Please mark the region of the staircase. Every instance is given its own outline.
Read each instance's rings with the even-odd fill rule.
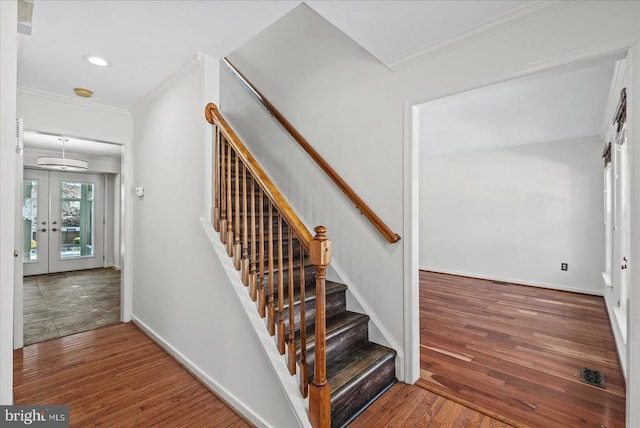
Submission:
[[[315,238],[311,235],[214,106],[210,103],[205,111],[208,120],[216,130],[214,157],[214,228],[220,235],[259,313],[265,320],[265,327],[274,338],[274,344],[285,358],[290,372],[299,376],[301,394],[309,399],[309,416],[313,426],[344,427],[379,396],[395,383],[395,350],[368,341],[369,316],[346,310],[346,285],[325,280],[325,271],[330,260],[331,248],[324,226],[315,227]]]
[[[331,427],[343,427],[362,411],[381,394],[396,382],[395,373],[395,350],[368,341],[368,316],[346,310],[346,285],[326,280],[325,291],[327,380],[331,390]],[[315,276],[312,265],[306,265],[304,279],[306,292],[305,299],[305,323],[306,331],[313,332],[315,328],[316,305]],[[311,333],[306,336],[308,344],[306,350],[306,360],[309,372],[309,384],[313,381],[315,354],[315,335]],[[295,319],[300,319],[301,299],[301,286],[294,287],[293,312]],[[285,332],[289,327],[289,317],[288,288],[284,287],[285,302],[284,306]],[[294,329],[296,341],[296,361],[300,362],[300,325]],[[268,279],[268,272],[265,272],[265,294],[269,296]],[[298,285],[300,276],[298,268],[294,272],[294,283]],[[288,282],[289,273],[284,272],[284,284]],[[278,301],[278,290],[274,289],[274,301]],[[276,308],[275,319],[279,319],[279,312]],[[294,262],[300,260],[298,256]]]

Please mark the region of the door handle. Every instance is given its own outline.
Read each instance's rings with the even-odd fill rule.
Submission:
[[[51,229],[52,232],[54,232],[58,231],[58,229],[54,227],[54,228]]]
[[[40,228],[40,232],[45,232],[48,230],[46,228],[42,228],[41,230]]]

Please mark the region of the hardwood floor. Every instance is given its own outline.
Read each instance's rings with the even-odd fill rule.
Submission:
[[[397,383],[370,406],[353,422],[349,426],[349,428],[417,427],[450,428],[503,428],[511,426],[500,421],[471,409],[456,402],[433,393],[425,389],[410,385]]]
[[[15,404],[64,404],[70,406],[70,427],[99,426],[142,427],[159,426],[163,427],[246,427],[250,425],[188,373],[174,360],[130,323],[110,326],[28,346],[14,352],[14,394]]]
[[[421,379],[415,384],[461,402],[517,426],[548,427],[571,427],[582,426],[625,427],[625,387],[603,298],[599,297],[427,272],[420,272]],[[602,371],[605,377],[606,389],[581,383],[578,369],[582,366]]]
[[[421,318],[421,379],[414,386],[397,383],[351,423],[349,427],[381,427],[500,428],[512,426],[553,427],[601,426],[606,427],[624,427],[625,389],[602,297],[597,297],[439,274],[421,272],[420,298]],[[71,426],[245,427],[250,425],[203,386],[131,324],[118,324],[28,346],[14,353],[15,404],[69,404]],[[606,390],[580,383],[578,371],[580,366],[603,370],[606,380]]]
[[[31,345],[14,352],[14,395],[16,404],[64,404],[70,406],[70,427],[101,426],[140,427],[246,427],[251,426],[198,382],[132,324],[119,324]],[[379,427],[408,426],[504,428],[508,425],[418,387],[397,383],[352,423],[350,427]]]

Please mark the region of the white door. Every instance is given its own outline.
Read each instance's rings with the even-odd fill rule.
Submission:
[[[24,275],[32,275],[103,267],[104,208],[103,203],[104,179],[102,175],[24,169],[23,212],[23,249]]]
[[[23,177],[22,210],[22,224],[23,272],[24,276],[48,273],[49,207],[49,171],[25,169]]]

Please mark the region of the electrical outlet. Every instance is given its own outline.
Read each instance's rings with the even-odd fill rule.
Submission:
[[[561,263],[561,270],[564,271],[568,271],[568,263],[563,263],[565,262]]]

